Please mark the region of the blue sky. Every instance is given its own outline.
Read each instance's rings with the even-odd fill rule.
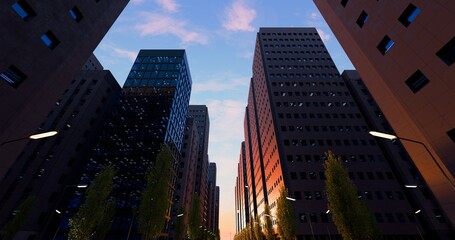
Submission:
[[[122,86],[135,58],[140,49],[186,49],[193,84],[190,104],[203,104],[208,106],[211,124],[210,129],[209,156],[210,162],[216,162],[218,170],[217,183],[221,187],[220,220],[221,239],[232,239],[235,233],[234,189],[240,150],[240,144],[243,139],[243,120],[249,82],[252,75],[252,62],[256,33],[260,27],[316,27],[320,34],[339,70],[353,69],[353,67],[312,1],[308,0],[301,1],[295,0],[278,1],[266,0],[228,0],[224,1],[194,0],[131,0],[126,8],[97,48],[95,54],[105,68],[111,71]]]

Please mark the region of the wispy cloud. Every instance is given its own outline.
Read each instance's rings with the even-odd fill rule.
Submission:
[[[254,8],[249,8],[246,4],[244,0],[234,0],[231,6],[226,9],[225,15],[225,19],[223,23],[224,28],[230,31],[245,31],[250,32],[255,31],[255,27],[251,26],[252,21],[256,18],[256,12]]]
[[[244,101],[228,99],[224,100],[213,100],[209,101],[207,105],[209,110],[211,126],[210,141],[213,142],[217,142],[221,143],[234,141],[239,144],[235,148],[239,148],[241,140],[243,137],[243,117],[245,109],[245,105]]]
[[[212,92],[220,92],[230,90],[235,90],[239,88],[243,88],[248,86],[250,78],[248,77],[233,77],[232,74],[225,74],[208,80],[203,82],[193,82],[193,86],[192,91],[194,93],[211,91]]]
[[[183,44],[195,43],[202,44],[208,44],[208,37],[200,32],[189,30],[186,21],[176,19],[176,18],[161,14],[148,12],[140,13],[142,19],[144,19],[144,22],[136,24],[135,29],[139,31],[141,36],[145,36],[152,35],[150,36],[167,35],[173,35],[179,38]]]
[[[329,41],[331,37],[331,35],[326,33],[322,30],[318,28],[317,29],[317,30],[322,40],[325,42]]]
[[[176,0],[155,0],[155,1],[160,7],[169,12],[177,12],[179,7],[179,5],[174,1]],[[138,0],[141,1],[143,0]]]
[[[128,58],[132,61],[134,61],[137,55],[137,51],[133,51],[117,47],[111,44],[109,44],[105,43],[101,45],[101,49],[107,50],[108,52],[112,53],[113,56],[118,57]]]
[[[144,0],[132,0],[130,1],[134,4],[141,4],[146,1]]]

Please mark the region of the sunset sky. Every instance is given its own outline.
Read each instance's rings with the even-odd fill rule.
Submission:
[[[246,106],[249,81],[252,75],[252,62],[256,33],[260,27],[316,27],[320,34],[339,70],[353,69],[353,67],[312,1],[308,0],[287,0],[283,1],[261,0],[228,0],[224,1],[196,0],[131,0],[126,8],[97,48],[95,54],[105,68],[111,71],[122,86],[134,60],[140,49],[186,49],[193,84],[190,104],[203,104],[208,106],[210,119],[209,161],[217,163],[217,183],[220,187],[220,223],[221,239],[226,240],[232,239],[235,233],[234,189],[240,150],[240,145],[243,140],[243,124],[244,110]]]

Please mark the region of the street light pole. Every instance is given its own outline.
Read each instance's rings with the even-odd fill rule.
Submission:
[[[37,134],[34,134],[29,136],[16,139],[5,141],[1,143],[0,142],[0,146],[2,146],[6,144],[10,143],[27,139],[36,140],[38,139],[50,137],[55,135],[59,133],[56,131],[50,131],[48,132],[41,133]]]
[[[435,164],[436,164],[440,171],[449,183],[454,190],[455,190],[455,186],[453,182],[451,181],[449,177],[438,162],[437,161],[431,152],[426,145],[422,142],[411,139],[400,137],[399,137],[395,135],[378,132],[374,131],[370,131],[369,134],[374,136],[391,140],[395,140],[396,139],[411,142],[419,144],[423,146],[429,154]]]

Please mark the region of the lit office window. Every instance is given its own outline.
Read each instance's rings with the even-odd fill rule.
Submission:
[[[405,27],[408,27],[415,19],[419,14],[422,11],[412,4],[409,4],[402,14],[398,19]]]
[[[1,78],[7,82],[9,84],[15,88],[17,88],[27,77],[23,72],[13,65],[10,66],[10,67],[1,73],[0,74],[0,78]]]
[[[23,19],[26,20],[36,15],[35,13],[28,3],[24,0],[21,0],[11,5],[12,9]]]
[[[436,54],[443,62],[449,66],[451,66],[455,61],[455,37],[454,37],[437,52]]]
[[[422,89],[425,85],[429,83],[429,81],[427,77],[419,70],[418,70],[406,80],[406,83],[413,93],[415,93]]]
[[[378,50],[384,55],[389,51],[394,44],[395,42],[392,40],[386,35],[381,41],[377,47]]]
[[[41,40],[51,49],[54,49],[60,42],[56,37],[51,31],[49,31],[47,32],[41,36]]]
[[[83,16],[79,9],[75,6],[69,10],[69,12],[71,16],[76,22],[80,22],[81,19],[82,21]]]
[[[363,26],[366,22],[368,18],[368,14],[364,11],[363,10],[356,22],[362,29]]]

